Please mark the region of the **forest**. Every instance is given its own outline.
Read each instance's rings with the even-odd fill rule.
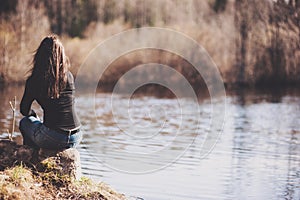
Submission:
[[[97,44],[113,35],[132,28],[147,27],[162,27],[172,29],[183,33],[192,38],[204,47],[218,67],[221,73],[224,82],[227,87],[244,86],[253,87],[272,86],[295,86],[300,83],[300,0],[164,0],[154,0],[150,1],[142,0],[59,0],[48,1],[44,0],[2,0],[0,8],[0,84],[22,83],[26,78],[31,67],[32,57],[42,38],[50,33],[55,33],[61,38],[72,65],[72,72],[76,75],[77,70],[88,54]],[[164,64],[168,65],[179,71],[197,88],[197,84],[202,76],[194,70],[188,62],[178,56],[153,50],[154,51],[138,51],[123,56],[111,65],[103,77],[102,82],[109,86],[113,85],[126,71],[140,63],[148,63],[151,56],[151,62],[164,60]]]

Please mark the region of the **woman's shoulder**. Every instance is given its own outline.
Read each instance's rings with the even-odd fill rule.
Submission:
[[[25,85],[25,90],[32,95],[35,96],[40,93],[40,92],[44,86],[45,85],[41,82],[35,79],[35,78],[31,76],[27,78]]]

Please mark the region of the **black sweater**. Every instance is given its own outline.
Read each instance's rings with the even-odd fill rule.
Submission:
[[[62,131],[70,130],[76,128],[80,126],[79,120],[75,111],[74,102],[74,94],[75,90],[74,81],[73,75],[69,71],[67,74],[67,83],[65,89],[61,92],[58,99],[52,99],[48,97],[46,91],[44,94],[46,95],[41,95],[40,89],[41,85],[40,86],[36,84],[29,78],[26,82],[24,94],[20,106],[20,110],[23,115],[26,116],[30,115],[31,107],[33,101],[36,100],[42,108],[44,112],[44,125],[51,129],[58,130],[64,130]]]

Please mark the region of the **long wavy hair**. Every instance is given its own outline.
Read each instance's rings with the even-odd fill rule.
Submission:
[[[67,80],[67,72],[70,66],[68,57],[65,54],[64,48],[62,44],[56,35],[49,35],[43,39],[35,53],[33,60],[33,65],[32,72],[30,78],[38,88],[37,89],[39,94],[43,95],[46,93],[49,98],[55,99],[59,98],[61,91],[65,88]]]

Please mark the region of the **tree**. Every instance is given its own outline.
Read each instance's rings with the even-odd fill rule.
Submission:
[[[97,21],[98,17],[98,11],[97,13],[98,4],[96,0],[91,0],[87,1],[81,0],[67,0],[63,1],[59,0],[47,1],[49,0],[44,0],[45,7],[47,8],[47,13],[50,21],[51,27],[51,31],[59,35],[66,34],[72,37],[83,37],[83,33],[88,25],[93,21]]]

